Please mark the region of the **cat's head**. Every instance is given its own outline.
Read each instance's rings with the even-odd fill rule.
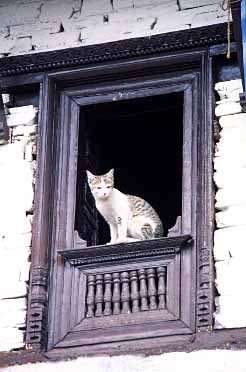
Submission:
[[[109,172],[103,175],[93,175],[90,171],[86,170],[88,182],[92,193],[95,199],[107,199],[110,195],[112,192],[114,185],[114,171],[112,168]]]

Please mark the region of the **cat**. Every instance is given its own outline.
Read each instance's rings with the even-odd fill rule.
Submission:
[[[101,175],[93,175],[90,171],[86,170],[89,187],[94,197],[96,206],[97,209],[109,225],[111,240],[108,244],[113,244],[129,242],[148,239],[159,238],[163,236],[163,225],[158,215],[148,202],[139,197],[125,194],[114,188],[114,171],[112,168],[108,173]]]

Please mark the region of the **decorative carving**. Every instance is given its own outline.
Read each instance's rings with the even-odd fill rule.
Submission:
[[[182,220],[181,216],[178,216],[176,220],[175,225],[168,230],[168,237],[171,237],[178,236],[182,235]]]
[[[213,309],[212,308],[212,303],[211,299],[212,295],[210,275],[211,269],[210,270],[211,260],[211,253],[208,248],[204,248],[200,250],[200,255],[198,265],[198,273],[199,271],[198,280],[197,303],[197,329],[200,331],[207,330],[211,330]]]
[[[112,299],[113,305],[113,314],[116,315],[120,314],[120,273],[113,273],[113,295]]]
[[[140,269],[139,271],[140,287],[140,291],[141,307],[141,311],[144,311],[149,310],[147,299],[147,287],[146,278],[145,269]]]
[[[138,242],[123,244],[89,247],[79,250],[63,250],[58,252],[74,266],[82,266],[86,265],[121,261],[143,257],[174,255],[180,252],[181,249],[188,246],[192,239],[190,235],[186,235],[182,236],[169,238],[154,239]]]
[[[149,268],[148,270],[147,268],[148,286],[148,290],[149,304],[150,310],[155,310],[157,309],[156,292],[157,294],[156,287],[155,283],[156,281],[156,276],[155,269],[153,268]]]
[[[96,276],[96,298],[95,296],[96,309],[95,316],[101,316],[103,313],[103,275],[99,274],[97,275]]]
[[[88,275],[86,303],[87,307],[87,318],[107,316],[113,316],[123,314],[133,314],[141,311],[156,310],[162,310],[166,308],[166,278],[167,270],[165,266],[159,266],[156,268],[143,268],[136,270],[131,270],[127,271],[102,274]],[[96,295],[95,292],[95,286],[96,288]]]
[[[112,300],[111,283],[111,274],[105,274],[104,277],[104,289],[105,287],[104,296],[104,315],[111,315],[112,313],[111,308]]]
[[[225,22],[224,24],[211,25],[183,31],[179,31],[148,37],[135,38],[121,41],[120,43],[116,42],[111,42],[107,43],[61,50],[31,54],[32,55],[15,56],[0,59],[0,76],[7,76],[25,74],[35,72],[74,67],[96,63],[126,59],[126,58],[144,56],[164,52],[170,52],[212,45],[227,42],[227,26]],[[231,40],[235,40],[233,34],[231,34]]]
[[[167,272],[166,267],[159,267],[157,268],[158,282],[158,301],[159,303],[158,308],[161,309],[165,309],[166,307],[166,278]]]
[[[94,317],[95,298],[95,276],[93,275],[89,275],[88,278],[88,285],[87,302],[86,300],[87,308],[87,312],[86,316],[89,318]]]
[[[137,312],[140,310],[139,307],[139,292],[138,287],[139,287],[138,283],[138,279],[137,270],[136,272],[135,270],[130,272],[131,293],[132,309],[132,313]]]
[[[29,305],[27,324],[26,343],[26,348],[37,351],[43,350],[46,345],[47,339],[47,290],[48,274],[47,269],[43,268],[33,268],[32,271],[31,284],[30,289],[31,293]]]

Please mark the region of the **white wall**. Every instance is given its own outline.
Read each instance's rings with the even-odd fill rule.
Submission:
[[[0,351],[23,347],[23,342],[24,332],[20,328],[25,327],[26,317],[26,304],[27,284],[29,277],[29,270],[30,264],[29,260],[32,232],[31,217],[26,215],[26,211],[31,209],[33,201],[33,169],[35,163],[32,159],[32,152],[36,150],[33,147],[35,142],[36,124],[36,111],[31,105],[19,108],[12,108],[7,116],[7,120],[10,130],[11,138],[11,143],[0,146],[0,256]]]
[[[245,292],[246,272],[245,268],[246,256],[246,139],[246,113],[243,113],[239,102],[239,92],[242,92],[242,87],[241,80],[233,80],[216,84],[215,88],[220,97],[215,112],[221,126],[220,139],[216,147],[214,162],[214,179],[218,190],[216,194],[216,202],[215,206],[217,211],[216,216],[217,229],[214,239],[214,255],[216,263],[216,283],[219,295],[216,300],[217,308],[215,316],[216,324],[216,328],[246,327],[246,299]]]
[[[0,0],[0,55],[13,55],[80,46],[130,38],[151,35],[219,23],[227,21],[227,12],[222,9],[223,0],[102,0]]]

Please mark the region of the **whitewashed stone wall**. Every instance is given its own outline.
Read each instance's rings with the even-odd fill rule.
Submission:
[[[0,351],[8,350],[22,347],[24,334],[23,329],[25,326],[27,301],[26,297],[27,293],[27,284],[29,277],[29,268],[30,264],[29,260],[31,241],[31,216],[26,216],[26,212],[32,208],[33,200],[33,171],[35,166],[35,162],[32,155],[35,150],[36,116],[36,110],[32,105],[18,108],[10,108],[7,117],[7,121],[10,129],[11,143],[0,146],[0,256]]]
[[[227,12],[224,8],[224,0],[82,0],[0,0],[0,56],[13,55],[94,44],[142,36],[146,36],[219,23],[227,21]]]
[[[216,283],[219,295],[216,300],[217,306],[215,317],[217,328],[223,328],[246,327],[246,298],[245,294],[246,272],[246,113],[241,113],[241,107],[239,103],[239,94],[242,90],[241,80],[233,80],[216,84],[215,88],[220,97],[215,112],[221,126],[220,139],[217,145],[215,154],[214,163],[215,172],[214,177],[215,182],[218,188],[216,195],[216,218],[217,228],[214,239],[214,255],[216,263]]]

